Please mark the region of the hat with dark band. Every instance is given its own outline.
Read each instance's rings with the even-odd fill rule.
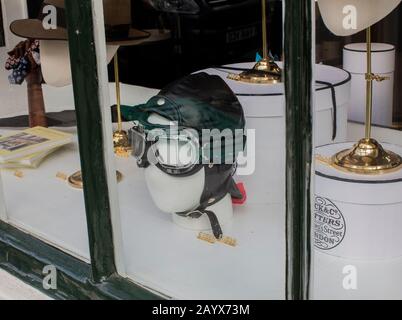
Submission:
[[[41,40],[68,40],[67,23],[64,0],[45,0],[40,11],[39,16],[35,19],[25,19],[17,20],[11,23],[10,28],[11,32],[20,37]],[[131,26],[132,21],[131,12],[131,0],[103,0],[105,26],[107,45],[128,46],[135,45],[150,41],[155,41],[154,37],[159,38],[158,30],[142,30],[136,29]],[[43,22],[47,17],[48,13],[47,6],[52,6],[56,9],[55,29],[46,29]]]

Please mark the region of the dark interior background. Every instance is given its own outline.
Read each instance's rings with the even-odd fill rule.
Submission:
[[[0,47],[6,46],[5,45],[5,40],[3,26],[4,26],[3,22],[2,9],[2,4],[0,1]]]
[[[172,39],[152,44],[127,47],[120,47],[119,52],[120,72],[121,82],[149,87],[160,88],[180,77],[190,73],[210,66],[255,60],[256,53],[261,51],[262,44],[261,25],[261,0],[223,0],[218,2],[213,0],[195,0],[200,8],[200,12],[194,15],[186,14],[171,14],[158,12],[141,0],[132,0],[132,25],[139,28],[166,28],[172,30]],[[280,57],[282,50],[282,0],[269,0],[268,24],[270,41],[269,48],[274,56]],[[27,0],[30,18],[37,16],[43,0]],[[109,68],[110,80],[114,79],[113,64]],[[233,33],[238,36],[228,42],[228,35]]]
[[[132,0],[132,9],[133,25],[139,28],[167,28],[172,30],[172,39],[154,44],[129,47],[120,47],[119,52],[121,80],[125,83],[160,88],[172,81],[187,74],[210,66],[254,60],[257,52],[261,52],[261,0],[224,0],[217,2],[213,0],[194,0],[200,5],[200,13],[195,15],[175,14],[169,14],[158,12],[148,6],[141,0]],[[402,35],[401,28],[402,6],[399,6],[393,13],[373,27],[373,41],[390,43],[396,46],[397,55],[395,75],[394,106],[394,117],[395,125],[402,127],[402,91],[399,84],[402,83]],[[349,37],[337,37],[331,34],[324,25],[317,6],[316,36],[317,42],[316,50],[317,56],[317,61],[342,68],[342,47],[348,43],[365,41],[365,32]],[[276,58],[280,58],[282,51],[282,0],[269,0],[268,24],[269,40],[269,49]],[[232,42],[227,41],[228,34],[244,30],[254,30],[248,37],[240,38]],[[28,0],[30,17],[36,17],[43,0]],[[113,80],[113,66],[109,66],[110,79]]]

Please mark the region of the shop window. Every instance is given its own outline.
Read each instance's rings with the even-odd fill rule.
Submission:
[[[316,60],[322,66],[327,65],[326,76],[334,76],[337,71],[344,74],[345,80],[333,89],[333,99],[338,107],[332,110],[332,117],[338,121],[338,128],[341,138],[329,144],[323,144],[318,141],[315,151],[316,164],[315,171],[315,199],[312,207],[314,255],[312,299],[399,299],[401,295],[399,274],[401,269],[399,232],[401,211],[400,204],[402,150],[400,129],[398,124],[400,116],[400,33],[398,28],[401,11],[400,1],[338,1],[318,0],[316,6]],[[317,95],[316,102],[320,99]]]
[[[47,40],[25,40],[32,37],[31,32],[37,32],[37,37],[43,30],[41,23],[34,31],[26,22],[36,20],[27,20],[25,14],[26,8],[24,2],[4,1],[5,11],[9,14],[5,31],[10,35],[10,42],[7,47],[0,48],[1,118],[1,171],[6,211],[1,217],[3,221],[41,239],[47,243],[62,250],[83,261],[90,262],[84,199],[82,192],[69,186],[68,177],[80,170],[80,158],[75,126],[74,101],[67,41],[57,41],[57,48],[48,48]],[[57,66],[52,63],[52,50],[58,50]],[[63,80],[67,86],[63,88],[57,84]]]
[[[307,299],[309,295],[310,229],[310,171],[312,160],[312,116],[320,118],[314,125],[319,143],[326,144],[345,136],[344,119],[341,112],[337,120],[332,117],[334,108],[342,108],[348,98],[345,88],[349,81],[347,72],[328,66],[312,66],[310,36],[304,42],[294,41],[295,24],[311,36],[311,3],[288,1],[237,1],[229,6],[211,2],[190,1],[191,5],[182,7],[161,7],[158,1],[144,1],[158,17],[156,25],[141,26],[132,13],[132,1],[57,1],[45,0],[44,4],[52,5],[66,13],[66,21],[57,21],[54,38],[26,27],[26,15],[11,25],[13,31],[21,36],[38,38],[39,42],[31,42],[26,57],[32,65],[40,46],[40,69],[30,68],[39,76],[25,86],[2,85],[3,107],[13,106],[13,110],[3,112],[4,135],[17,126],[49,126],[71,136],[72,141],[46,158],[37,169],[12,168],[2,171],[5,209],[1,211],[0,237],[22,239],[23,250],[1,238],[0,245],[6,253],[0,259],[2,268],[11,268],[22,255],[41,265],[52,261],[62,273],[63,286],[52,293],[57,297],[119,298],[217,299]],[[219,43],[222,55],[211,45],[203,61],[200,52],[192,66],[191,36],[180,34],[178,27],[186,21],[188,10],[205,13],[200,6],[208,6],[210,16],[194,16],[200,22],[210,21],[197,36],[202,43]],[[174,57],[179,64],[172,74],[171,65],[144,64],[147,78],[138,77],[135,68],[130,68],[129,50],[145,52],[147,47],[161,55]],[[27,142],[26,134],[3,143],[3,149],[23,148],[20,144],[48,143],[50,137],[39,140],[31,134]],[[256,14],[251,20],[223,19],[225,15],[244,16],[245,9]],[[2,76],[4,82],[11,73],[11,81],[21,80],[9,59],[10,71]],[[36,267],[34,271],[23,269],[38,286],[41,271]],[[334,87],[345,93],[333,102]],[[317,83],[312,83],[313,71],[318,74]],[[313,104],[312,87],[319,103]],[[180,40],[189,41],[180,47]]]
[[[120,85],[123,120],[122,127],[133,141],[134,153],[137,157],[118,157],[122,150],[117,150],[116,168],[125,176],[118,186],[118,195],[122,258],[121,263],[127,277],[168,297],[184,299],[240,299],[245,298],[268,299],[285,299],[286,262],[285,213],[285,99],[281,73],[268,84],[253,84],[236,78],[241,73],[254,67],[256,54],[263,56],[261,39],[255,49],[250,41],[260,34],[261,23],[231,20],[228,26],[223,27],[218,15],[239,15],[242,10],[257,11],[261,20],[261,2],[241,2],[232,8],[210,4],[210,25],[210,35],[197,35],[199,41],[219,41],[221,49],[215,58],[212,46],[202,48],[209,51],[210,57],[192,56],[187,43],[182,43],[184,67],[191,67],[194,74],[177,74],[175,81],[159,85],[158,79],[151,84],[152,90],[125,84]],[[222,62],[222,57],[234,49],[238,51],[235,63],[210,67],[209,59]],[[211,148],[211,137],[215,144],[223,142],[218,152],[228,156],[216,161],[208,156],[210,150],[216,158],[218,149]],[[281,17],[282,8],[275,0],[275,17]],[[166,131],[169,125],[176,122],[178,134],[172,136],[166,133],[175,129],[174,124]],[[185,13],[178,11],[183,24],[190,22]],[[156,48],[162,44],[150,38],[148,42]],[[150,133],[162,130],[162,136],[152,138]],[[214,136],[203,136],[207,130],[219,132]],[[254,52],[245,58],[240,55],[248,49]],[[282,34],[271,29],[268,38]],[[132,46],[129,50],[141,52],[142,46]],[[122,46],[121,50],[124,64],[126,47]],[[208,16],[192,17],[202,22]],[[165,58],[175,54],[171,51],[165,53]],[[268,136],[277,136],[276,140],[264,139]],[[168,67],[161,67],[167,70],[165,78],[170,76]],[[276,26],[280,31],[282,24],[281,19]],[[121,68],[110,71],[122,70],[127,78],[127,71]],[[275,157],[267,159],[269,153],[274,153]],[[169,9],[161,15],[169,16]],[[193,57],[195,64],[188,66]],[[267,180],[276,181],[271,186]],[[190,131],[198,137],[188,135]],[[185,42],[188,35],[182,35]],[[244,48],[236,48],[243,43]],[[242,152],[247,145],[247,153]],[[177,105],[182,105],[178,112]]]

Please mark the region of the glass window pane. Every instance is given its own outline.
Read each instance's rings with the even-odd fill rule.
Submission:
[[[6,216],[2,217],[4,221],[86,262],[90,261],[84,200],[82,191],[71,186],[67,179],[80,169],[80,159],[78,146],[73,91],[72,87],[68,45],[68,41],[38,40],[24,40],[33,36],[41,40],[41,26],[35,29],[30,28],[28,18],[37,18],[38,14],[27,17],[27,1],[2,1],[5,42],[5,46],[0,46],[0,55],[2,64],[0,74],[1,99],[0,106],[0,145],[1,171],[6,207]],[[10,26],[13,22],[13,31],[18,37],[10,31]],[[36,5],[40,6],[41,2],[37,0]]]
[[[282,1],[267,1],[268,47],[264,56],[262,42],[262,1],[240,1],[230,5],[226,3],[190,1],[189,6],[174,13],[165,8],[156,7],[155,2],[145,1],[155,6],[146,6],[137,2],[135,12],[141,12],[147,24],[135,19],[134,25],[145,30],[162,27],[171,30],[159,33],[163,40],[151,36],[141,45],[120,47],[118,51],[119,68],[114,64],[109,64],[109,78],[117,80],[115,72],[119,70],[120,86],[119,90],[123,119],[122,128],[128,133],[134,156],[125,157],[122,148],[117,150],[116,167],[124,177],[118,185],[123,262],[128,278],[168,297],[186,299],[285,299],[286,281],[285,197],[286,129],[284,86],[280,79],[282,64]],[[239,137],[234,134],[236,129],[247,134],[245,155],[230,152],[230,147],[236,146],[239,152]],[[214,129],[226,139],[215,136],[215,140],[201,134]],[[257,60],[260,68],[268,61],[270,73],[254,70]],[[112,105],[118,102],[113,81],[110,85]],[[219,156],[226,155],[229,163],[219,162],[210,155]],[[332,118],[328,116],[323,119],[323,126],[331,128]],[[333,131],[329,129],[322,141],[329,142]],[[255,83],[255,78],[267,82],[261,75],[265,76],[271,83]],[[236,174],[231,178],[235,171],[234,158],[238,163]],[[198,154],[196,163],[191,160],[194,154]],[[240,151],[245,147],[240,142]],[[120,129],[115,123],[114,130]],[[248,194],[245,202],[244,191]]]
[[[399,63],[400,47],[399,17],[401,13],[400,1],[374,2],[354,1],[342,2],[319,0],[316,9],[316,57],[322,68],[326,68],[325,76],[334,78],[336,74],[346,74],[347,80],[336,87],[332,99],[337,100],[332,109],[332,117],[337,116],[339,139],[327,144],[317,141],[316,155],[315,200],[313,207],[313,216],[315,255],[313,271],[314,275],[313,297],[319,299],[398,299],[402,297],[400,273],[401,263],[400,226],[402,173],[400,165],[402,161],[401,132],[397,129],[400,118],[400,67]],[[316,104],[322,103],[321,95],[317,93]],[[317,72],[317,81],[322,78]]]

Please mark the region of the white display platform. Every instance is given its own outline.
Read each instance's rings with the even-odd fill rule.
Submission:
[[[378,43],[372,43],[372,73],[391,78],[381,82],[373,81],[373,123],[385,126],[391,126],[393,122],[394,83],[395,61],[395,48],[392,44]],[[352,91],[351,102],[349,110],[349,120],[360,122],[365,122],[366,108],[366,84],[365,75],[367,71],[367,45],[364,43],[353,43],[345,46],[343,52],[343,67],[352,74]]]
[[[169,297],[181,299],[283,299],[285,295],[285,219],[284,206],[276,204],[262,205],[247,205],[235,208],[235,217],[232,224],[224,228],[225,234],[236,238],[239,244],[234,248],[222,244],[212,245],[197,239],[198,233],[180,228],[171,221],[171,216],[160,212],[154,205],[145,185],[144,170],[138,169],[134,160],[130,159],[117,159],[117,167],[124,175],[124,180],[118,186],[119,191],[124,252],[127,274],[134,281],[151,288]],[[79,169],[77,146],[72,144],[50,157],[37,170],[24,170],[24,179],[16,178],[13,171],[2,171],[9,221],[13,225],[85,261],[89,262],[89,255],[83,197],[82,192],[69,187],[67,183],[56,178],[57,172],[72,173]]]
[[[223,229],[226,235],[236,238],[238,246],[234,248],[223,245],[211,245],[197,239],[197,232],[182,229],[173,223],[170,216],[159,211],[154,205],[146,188],[143,171],[137,168],[134,159],[117,159],[117,167],[126,177],[119,185],[123,246],[127,276],[134,281],[170,297],[181,299],[285,299],[285,230],[284,179],[284,142],[285,136],[284,103],[278,108],[274,108],[266,114],[269,119],[253,117],[250,108],[245,113],[263,129],[257,133],[257,140],[264,144],[268,141],[273,154],[281,154],[276,163],[268,166],[268,178],[260,175],[258,185],[268,196],[260,203],[252,201],[253,189],[248,189],[250,201],[243,207],[235,207],[233,223]],[[89,257],[84,205],[82,192],[72,189],[64,182],[56,178],[57,172],[72,173],[79,169],[79,159],[76,145],[72,145],[49,157],[38,170],[23,170],[25,178],[19,179],[11,172],[2,172],[10,223],[87,262]],[[43,86],[47,111],[52,112],[73,109],[74,102],[71,87],[55,89]],[[122,103],[132,105],[143,103],[156,94],[159,90],[122,85]],[[330,92],[322,91],[328,104],[325,116],[325,123],[332,123],[332,104]],[[343,86],[337,86],[336,91],[340,96],[338,102],[347,106],[349,89],[340,94]],[[11,87],[22,94],[9,98],[23,102],[25,91],[24,87]],[[114,101],[114,85],[110,84],[111,101]],[[336,73],[342,80],[346,73],[341,71]],[[7,116],[27,113],[17,110]],[[278,116],[271,117],[275,110],[279,111]]]
[[[211,245],[196,238],[198,233],[180,228],[173,223],[170,216],[159,211],[153,203],[146,187],[143,171],[137,168],[134,159],[117,159],[117,167],[126,176],[119,188],[124,256],[127,274],[132,280],[170,297],[184,299],[285,299],[285,224],[284,185],[285,129],[283,95],[279,95],[273,105],[280,106],[264,110],[266,117],[259,118],[262,110],[245,107],[248,120],[260,128],[257,132],[256,142],[264,145],[256,151],[265,153],[264,144],[268,142],[273,153],[282,155],[269,165],[268,179],[261,175],[257,190],[261,190],[268,195],[260,202],[252,201],[254,188],[248,190],[249,202],[243,207],[235,207],[233,222],[224,228],[224,233],[238,240],[238,246],[234,248],[223,245]],[[80,169],[77,145],[71,145],[46,160],[38,170],[24,170],[24,179],[18,179],[11,171],[2,173],[10,223],[89,263],[89,256],[83,196],[82,192],[72,189],[64,182],[55,177],[57,172],[72,173]],[[54,112],[73,109],[74,103],[72,87],[54,88],[43,86],[47,112]],[[134,105],[143,103],[156,94],[159,90],[122,85],[122,104]],[[8,86],[10,102],[17,101],[24,107],[26,92],[24,86]],[[329,92],[322,91],[327,100],[325,123],[332,123],[332,101]],[[339,103],[346,107],[349,91],[340,93]],[[344,80],[346,73],[337,70],[334,82]],[[8,112],[7,117],[26,113],[20,106],[15,112]],[[114,84],[110,84],[111,101],[115,101]],[[336,87],[338,95],[343,87]],[[321,71],[332,67],[321,66]],[[257,167],[264,164],[258,162]]]
[[[402,281],[402,276],[401,272],[402,266],[402,258],[396,259],[391,259],[385,262],[376,260],[354,260],[331,256],[315,250],[313,268],[312,299],[319,300],[402,300],[402,291],[401,287]],[[356,290],[353,286],[353,281],[349,282],[355,274],[356,276]]]
[[[131,279],[174,298],[185,299],[285,299],[285,210],[283,204],[256,205],[252,204],[234,208],[234,218],[231,224],[223,228],[224,234],[236,238],[239,244],[235,248],[219,244],[211,245],[197,239],[198,232],[184,229],[174,224],[170,215],[159,211],[154,205],[146,187],[143,171],[137,168],[133,160],[118,159],[118,167],[126,176],[119,188],[124,253],[127,272]]]
[[[117,167],[126,176],[119,188],[123,239],[127,273],[131,279],[171,297],[183,299],[244,299],[248,298],[263,299],[285,299],[285,208],[283,202],[266,199],[263,204],[250,204],[235,208],[235,217],[233,223],[224,229],[225,234],[236,238],[239,244],[236,248],[220,245],[213,246],[196,238],[199,233],[182,229],[173,223],[170,216],[159,211],[153,203],[145,185],[144,172],[137,168],[134,159],[117,159]],[[9,220],[11,224],[89,263],[89,254],[83,197],[82,192],[72,189],[64,182],[56,178],[57,171],[70,174],[80,169],[77,145],[72,145],[49,157],[37,170],[24,170],[24,179],[15,178],[13,171],[2,171]],[[74,101],[71,86],[60,88],[43,87],[47,112],[54,112],[73,109]],[[156,94],[159,90],[121,84],[122,104],[133,105],[143,103]],[[6,116],[14,116],[27,113],[23,109],[26,92],[24,86],[9,86],[11,96],[6,95],[10,101],[19,101],[22,106],[13,112],[7,112]],[[274,184],[270,184],[264,181],[264,185],[271,194],[276,193],[282,200],[284,193]],[[277,134],[282,127],[284,137],[284,124],[274,122],[270,129]],[[115,88],[112,82],[110,86],[111,101],[115,101]],[[273,151],[278,152],[277,137],[273,140]],[[281,167],[271,167],[272,172],[277,172]]]
[[[8,220],[7,222],[82,260],[87,263],[90,259],[85,209],[83,193],[68,187],[65,182],[56,177],[57,173],[61,172],[68,175],[80,170],[80,161],[77,142],[59,150],[43,162],[39,169],[19,169],[25,175],[21,178],[14,176],[15,170],[1,170]],[[0,130],[0,135],[7,134],[10,130]],[[70,129],[65,131],[75,133],[75,130]]]
[[[246,119],[246,128],[255,130],[255,152],[247,148],[247,167],[254,170],[247,170],[245,175],[241,174],[242,164],[239,165],[238,180],[244,182],[250,203],[262,204],[273,203],[284,203],[285,177],[286,139],[285,98],[284,91],[284,83],[269,85],[243,83],[228,79],[228,73],[238,73],[242,71],[225,69],[224,68],[210,68],[203,71],[209,74],[221,76],[237,96],[243,107]],[[336,139],[332,140],[333,133],[334,107],[332,97],[332,92],[328,85],[316,83],[315,103],[316,111],[314,116],[316,145],[321,145],[333,142],[345,142],[347,132],[347,115],[350,98],[350,75],[345,71],[334,67],[323,65],[316,65],[315,72],[316,80],[332,84],[335,90],[336,102],[336,128],[337,132]],[[255,63],[241,63],[227,66],[231,68],[252,68]],[[252,137],[248,136],[249,143]],[[266,181],[270,182],[268,187]]]
[[[317,162],[315,184],[316,195],[313,212],[315,251],[314,269],[315,293],[315,298],[327,298],[331,297],[339,299],[353,298],[369,299],[398,299],[402,298],[402,235],[400,231],[402,227],[402,170],[381,175],[370,176],[339,171],[332,167]],[[354,143],[331,144],[316,149],[316,154],[325,157],[329,157],[342,150],[351,148]],[[357,288],[348,290],[344,289],[342,280],[348,276],[343,270],[348,266],[356,269]],[[385,149],[402,155],[402,147],[383,143]]]

